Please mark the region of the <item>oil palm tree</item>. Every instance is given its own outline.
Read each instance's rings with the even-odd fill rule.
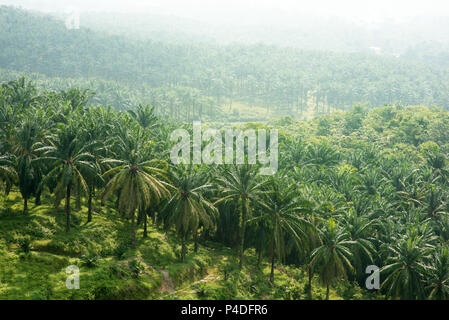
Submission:
[[[13,184],[17,179],[17,172],[15,171],[14,164],[14,160],[13,156],[9,155],[10,154],[0,155],[0,182],[4,183],[6,193],[8,193],[11,188]]]
[[[136,122],[144,129],[148,129],[148,130],[156,128],[159,124],[159,120],[154,111],[154,107],[150,107],[149,105],[142,106],[144,105],[140,105],[135,109],[137,110],[128,110],[129,113]]]
[[[311,257],[311,265],[314,271],[318,273],[322,282],[326,285],[326,300],[329,300],[329,287],[338,279],[343,278],[347,278],[348,273],[354,270],[351,260],[353,255],[350,248],[356,243],[350,240],[349,234],[343,229],[338,227],[333,219],[331,218],[326,228],[320,232],[321,245],[312,252]]]
[[[285,177],[272,177],[267,184],[268,190],[263,202],[258,210],[259,214],[247,221],[251,224],[255,223],[260,224],[262,228],[266,229],[269,238],[271,269],[270,278],[270,282],[274,283],[274,269],[276,256],[282,258],[286,250],[286,240],[294,243],[298,250],[303,249],[308,246],[308,239],[309,231],[314,230],[313,225],[303,216],[311,212],[311,204],[305,201],[301,201],[297,194],[296,186],[293,184],[288,185],[281,180],[287,178]]]
[[[422,238],[416,235],[412,235],[406,239],[399,239],[398,242],[389,246],[390,257],[387,261],[388,264],[380,270],[381,274],[385,279],[382,284],[382,289],[386,290],[387,296],[410,300],[424,297],[424,277],[428,270],[423,261],[428,258],[432,249],[422,242]]]
[[[449,252],[448,247],[444,246],[436,249],[432,256],[431,265],[428,270],[426,277],[428,280],[429,284],[425,289],[430,290],[429,299],[444,300],[449,299]]]
[[[93,155],[87,152],[89,145],[81,146],[75,125],[70,119],[68,124],[59,126],[56,133],[46,137],[46,143],[37,148],[35,152],[43,152],[43,156],[39,158],[39,162],[44,161],[50,162],[53,168],[41,183],[41,187],[50,179],[54,179],[58,182],[54,191],[56,205],[65,197],[66,225],[66,232],[70,232],[71,209],[70,202],[71,194],[73,187],[79,185],[86,193],[88,189],[83,172],[95,172],[94,159]]]
[[[317,166],[334,166],[339,163],[340,155],[337,149],[329,144],[326,140],[323,140],[318,143],[314,144],[308,146],[306,153],[306,163]]]
[[[164,209],[163,212],[167,226],[174,226],[181,238],[182,245],[181,256],[181,260],[184,261],[186,253],[186,242],[190,234],[195,237],[195,244],[197,244],[198,229],[201,223],[205,228],[209,228],[213,226],[217,210],[213,204],[205,197],[206,192],[211,189],[212,185],[208,184],[205,180],[204,176],[197,172],[191,166],[185,170],[179,168],[172,171],[170,179],[176,189]]]
[[[38,97],[36,88],[31,81],[27,82],[24,76],[16,80],[13,80],[3,84],[2,86],[7,90],[8,94],[7,93],[8,102],[14,106],[16,106],[22,109],[26,109],[30,107],[34,103]]]
[[[243,263],[244,247],[245,233],[247,221],[252,209],[252,205],[259,205],[263,203],[262,195],[265,193],[262,188],[266,181],[259,182],[257,178],[257,167],[246,164],[247,165],[234,165],[230,167],[226,167],[221,173],[221,176],[216,179],[221,188],[220,191],[221,196],[219,198],[215,203],[216,204],[233,202],[238,203],[239,209],[238,214],[239,212],[239,243],[238,247],[239,263],[239,267],[242,268]]]
[[[351,208],[348,215],[342,218],[342,226],[349,236],[350,240],[354,241],[354,245],[351,247],[353,254],[352,263],[357,273],[364,276],[364,268],[373,262],[373,257],[375,250],[373,243],[374,241],[375,227],[379,225],[378,219],[361,215]]]
[[[147,148],[138,137],[138,133],[131,133],[127,140],[118,137],[118,147],[122,150],[121,154],[127,157],[123,160],[113,159],[104,159],[101,163],[114,165],[114,167],[105,172],[102,176],[106,179],[110,178],[105,187],[103,195],[103,201],[109,198],[114,194],[119,194],[118,205],[120,211],[128,214],[131,219],[132,237],[133,246],[136,246],[136,236],[135,213],[137,209],[141,208],[145,210],[154,202],[158,202],[165,197],[169,197],[171,185],[164,181],[166,179],[166,163],[158,160],[148,160],[150,155]],[[127,141],[135,141],[129,145]]]
[[[23,210],[24,214],[28,214],[28,200],[32,195],[37,193],[39,185],[42,179],[42,171],[39,165],[39,161],[40,153],[36,151],[39,146],[37,142],[40,137],[40,133],[39,124],[29,118],[21,123],[17,129],[17,133],[14,138],[13,151],[17,159],[17,168],[19,184],[19,188],[24,201]]]

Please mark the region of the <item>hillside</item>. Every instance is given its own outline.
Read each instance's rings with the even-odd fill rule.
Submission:
[[[86,12],[80,14],[81,24],[91,29],[118,35],[123,35],[129,38],[149,39],[172,43],[188,43],[255,44],[260,43],[283,47],[293,47],[305,50],[316,50],[351,53],[362,52],[367,53],[372,52],[374,48],[379,48],[379,55],[396,56],[402,57],[405,53],[407,59],[430,63],[443,67],[447,67],[447,63],[442,60],[433,59],[429,61],[406,53],[413,50],[418,54],[432,55],[428,48],[448,45],[449,17],[437,17],[421,16],[402,20],[388,19],[363,24],[359,22],[337,17],[325,17],[302,15],[285,16],[282,12],[254,12],[251,16],[258,21],[252,23],[248,21],[250,17],[244,17],[239,21],[236,15],[232,24],[227,24],[223,21],[214,21],[204,22],[172,15],[167,15],[144,13],[139,14]],[[273,14],[278,15],[278,21],[268,22]],[[63,20],[65,15],[59,15]],[[120,20],[120,27],[116,24]]]
[[[68,236],[64,231],[64,214],[62,209],[54,209],[49,194],[40,206],[31,206],[28,216],[23,216],[19,192],[13,191],[6,197],[1,196],[0,227],[0,300],[31,299],[36,300],[65,299],[248,299],[306,299],[307,277],[303,271],[288,266],[279,266],[276,271],[276,283],[272,286],[265,283],[270,271],[266,260],[258,267],[254,252],[247,252],[248,265],[239,273],[233,250],[214,242],[204,241],[197,254],[193,252],[193,244],[189,245],[190,253],[183,264],[179,261],[180,243],[173,234],[168,236],[159,228],[150,225],[147,239],[139,232],[139,243],[137,249],[128,249],[129,224],[113,209],[103,208],[96,201],[92,223],[86,224],[84,220],[88,210],[84,206],[73,214],[73,232]],[[80,267],[80,290],[66,290],[66,268],[71,265]],[[347,298],[361,297],[361,290],[348,285],[338,287],[338,292],[332,291],[331,299],[341,299],[341,293]],[[321,288],[316,280],[314,291],[314,299],[324,299],[325,289]]]
[[[219,107],[237,102],[250,106],[259,106],[279,115],[290,114],[301,120],[310,103],[314,106],[315,115],[328,113],[336,109],[344,110],[350,108],[356,103],[369,103],[372,107],[387,104],[401,103],[405,105],[421,104],[448,107],[448,95],[449,71],[392,57],[358,53],[351,54],[309,51],[258,44],[252,45],[170,44],[148,40],[133,40],[120,36],[110,35],[83,27],[73,30],[66,29],[63,22],[52,17],[3,6],[0,10],[0,68],[27,73],[38,73],[48,77],[96,79],[118,82],[141,91],[148,87],[160,89],[160,94],[165,101],[144,100],[155,105],[174,117],[193,119],[200,110],[188,110],[183,117],[174,112],[173,101],[180,100],[182,105],[205,109],[211,114]],[[171,91],[185,91],[175,95],[176,99],[167,99]],[[202,103],[192,103],[192,97],[201,97]]]

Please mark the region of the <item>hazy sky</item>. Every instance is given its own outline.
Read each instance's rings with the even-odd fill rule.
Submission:
[[[297,16],[307,14],[325,16],[335,16],[368,21],[374,20],[395,19],[401,20],[408,17],[420,15],[449,16],[449,0],[310,0],[306,1],[302,0],[75,0],[0,0],[0,4],[10,4],[47,11],[63,11],[70,7],[74,7],[82,11],[88,11],[93,10],[98,11],[145,12],[169,14],[209,21],[229,21],[233,22],[239,19],[251,21],[270,19],[282,21],[284,16],[290,20]]]

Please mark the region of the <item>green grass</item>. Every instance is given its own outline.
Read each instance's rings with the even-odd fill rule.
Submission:
[[[54,208],[50,195],[46,195],[41,206],[30,204],[29,215],[25,216],[22,212],[22,201],[19,192],[13,191],[6,197],[0,196],[0,299],[220,299],[303,299],[307,297],[305,287],[307,280],[305,273],[298,268],[286,267],[276,268],[274,285],[268,282],[270,269],[268,263],[264,262],[260,267],[256,266],[256,256],[254,250],[248,250],[245,257],[245,268],[239,272],[233,250],[212,242],[202,243],[197,253],[193,253],[193,243],[189,244],[185,263],[180,261],[180,244],[175,234],[160,231],[150,224],[147,238],[142,238],[142,229],[138,233],[138,247],[134,249],[129,248],[130,226],[117,212],[109,207],[102,207],[96,202],[92,222],[87,224],[87,209],[83,206],[79,212],[75,210],[75,201],[73,201],[72,229],[69,235],[65,231],[65,213],[62,207]],[[70,290],[66,289],[66,268],[71,265],[79,266],[80,272],[80,290]],[[314,279],[314,298],[324,298],[326,292]],[[31,250],[26,254],[17,243],[20,239],[30,239]],[[130,267],[132,263],[140,265],[142,269],[138,277],[134,276]],[[86,254],[96,262],[90,265],[81,258]],[[332,289],[330,298],[341,299],[341,295]],[[349,299],[353,286],[350,286],[343,292]],[[228,272],[226,281],[224,270],[226,264]],[[162,272],[169,276],[165,280]]]
[[[268,108],[258,105],[251,105],[238,101],[233,101],[231,108],[229,107],[229,103],[226,103],[221,106],[221,111],[227,120],[235,124],[244,124],[247,122],[262,122],[262,123],[287,116],[290,116],[297,120],[301,120],[303,121],[310,120],[317,116],[315,102],[312,98],[308,98],[307,105],[303,111],[299,110],[296,112],[281,112],[276,107],[272,106]],[[330,107],[331,113],[337,110],[334,108]],[[329,108],[326,104],[325,109]],[[320,110],[323,108],[320,104]]]

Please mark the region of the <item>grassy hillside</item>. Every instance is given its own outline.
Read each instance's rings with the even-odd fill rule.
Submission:
[[[92,223],[85,224],[87,208],[83,207],[73,214],[73,228],[70,234],[64,233],[64,214],[62,208],[57,208],[46,198],[41,206],[31,205],[29,215],[23,215],[21,198],[19,192],[13,191],[6,197],[2,195],[0,202],[0,299],[306,299],[307,276],[303,270],[292,267],[283,266],[276,269],[276,278],[273,286],[266,282],[270,271],[268,263],[264,261],[258,268],[254,250],[248,251],[246,267],[239,273],[232,249],[207,241],[202,243],[197,253],[193,253],[193,243],[184,263],[179,260],[180,244],[175,237],[168,237],[154,226],[149,227],[148,237],[144,239],[140,233],[137,250],[129,249],[123,246],[129,238],[129,224],[112,209],[102,208],[98,202]],[[349,283],[331,291],[331,299],[353,298],[362,297],[361,289]],[[80,267],[80,290],[70,290],[66,288],[66,268],[71,265]],[[326,290],[314,279],[314,299],[324,298]]]

